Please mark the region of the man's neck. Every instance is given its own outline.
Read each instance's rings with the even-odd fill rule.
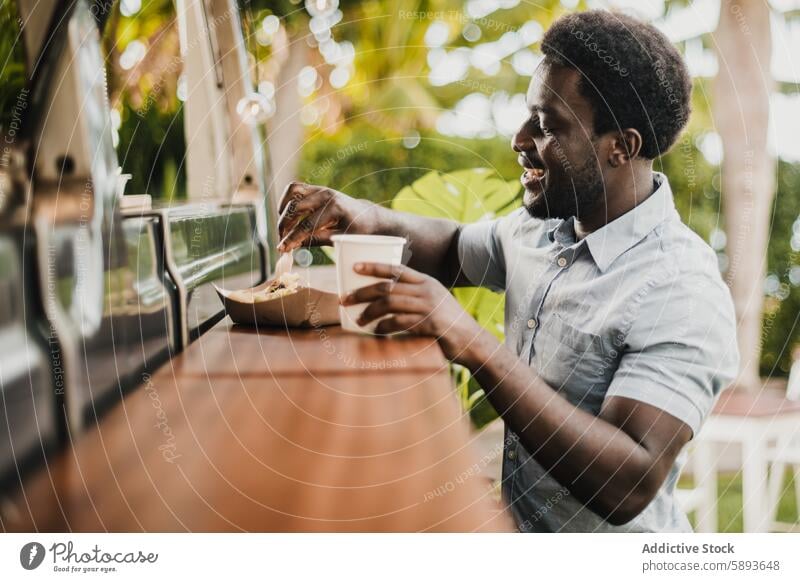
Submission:
[[[656,188],[651,164],[647,164],[630,172],[625,174],[625,182],[617,185],[607,183],[606,205],[602,206],[598,211],[589,216],[575,219],[574,224],[576,239],[580,240],[638,206],[653,194]]]

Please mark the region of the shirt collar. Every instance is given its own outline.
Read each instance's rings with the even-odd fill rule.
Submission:
[[[585,241],[597,266],[602,273],[623,253],[640,241],[658,225],[667,219],[677,215],[671,189],[667,178],[663,173],[653,172],[656,189],[649,197],[629,211],[586,237]],[[549,240],[558,242],[565,247],[575,243],[574,216],[555,224],[548,232]]]

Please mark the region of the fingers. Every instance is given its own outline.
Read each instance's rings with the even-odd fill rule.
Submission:
[[[341,301],[342,305],[350,305],[371,302],[390,294],[412,295],[413,296],[417,295],[417,286],[412,284],[398,283],[387,280],[360,288],[353,291],[346,295]]]
[[[332,199],[328,190],[321,189],[321,190],[312,191],[300,198],[294,198],[290,200],[284,205],[278,221],[280,233],[284,234],[288,232],[304,217],[314,212],[320,208],[324,208],[331,203]]]
[[[325,207],[318,209],[298,222],[294,228],[287,232],[279,243],[278,247],[281,252],[288,252],[305,244],[309,244],[314,241],[318,242],[324,242],[326,238],[325,233],[330,231],[336,224],[336,218],[327,216]]]
[[[332,218],[320,219],[326,209],[330,208],[333,198],[330,189],[293,183],[288,186],[281,203],[281,211],[278,221],[278,229],[281,240],[279,248],[283,253],[299,246],[309,238],[317,227],[327,226],[328,222],[333,222]],[[309,236],[292,236],[293,245],[287,247],[283,244],[293,232],[297,231],[297,227],[310,218],[306,225],[307,229],[296,234],[301,235],[305,232]]]
[[[278,211],[281,215],[287,205],[294,200],[302,199],[304,197],[319,188],[317,187],[299,182],[291,182],[286,187],[280,199]]]
[[[408,295],[397,295],[393,294],[384,296],[370,303],[364,310],[358,319],[357,323],[362,326],[390,314],[413,314],[422,315],[426,314],[428,310],[425,303],[418,298]]]
[[[413,314],[400,314],[381,320],[375,328],[375,333],[379,335],[389,335],[408,331],[415,332],[421,332],[421,327],[425,320],[424,316]]]
[[[360,274],[382,278],[393,279],[399,282],[417,284],[424,282],[426,280],[426,276],[410,268],[403,265],[394,265],[379,263],[373,263],[363,262],[354,264],[354,271]]]

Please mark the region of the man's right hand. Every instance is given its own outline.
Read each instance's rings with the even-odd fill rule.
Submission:
[[[331,244],[331,237],[336,234],[375,234],[406,237],[411,253],[408,264],[411,268],[432,276],[447,286],[469,284],[460,269],[457,248],[459,224],[451,220],[437,219],[395,211],[365,200],[356,199],[329,188],[292,181],[287,187],[279,204],[278,230],[280,238],[278,249],[281,253],[289,252],[299,247]]]
[[[278,229],[281,240],[278,247],[279,252],[288,252],[299,247],[329,244],[331,235],[346,232],[356,234],[371,234],[376,226],[378,206],[370,202],[356,199],[332,189],[293,181],[287,187],[280,201],[279,210]]]

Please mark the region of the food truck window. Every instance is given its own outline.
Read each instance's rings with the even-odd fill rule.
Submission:
[[[184,160],[186,151],[182,103],[185,97],[176,13],[174,0],[120,0],[114,7],[105,23],[103,34],[112,118],[119,159],[124,172],[133,176],[125,191],[131,194],[149,193],[154,199],[171,200],[186,198],[186,178]]]

